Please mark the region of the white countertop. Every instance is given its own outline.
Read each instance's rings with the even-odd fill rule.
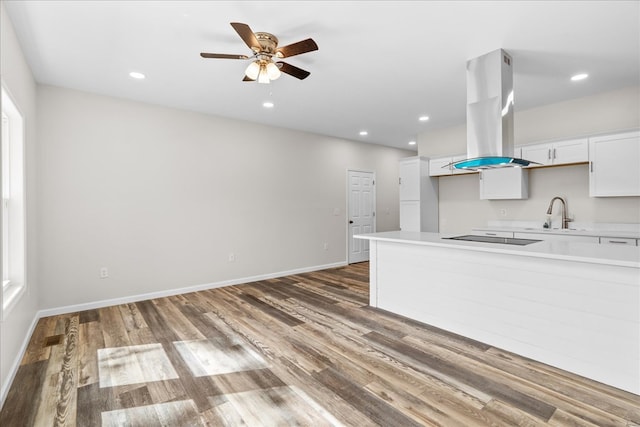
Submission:
[[[574,242],[555,240],[542,241],[524,246],[494,243],[475,242],[454,240],[449,240],[445,238],[465,234],[473,234],[473,232],[467,233],[445,234],[422,232],[391,231],[367,234],[357,235],[354,238],[410,244],[446,247],[502,254],[506,254],[562,260],[595,264],[612,265],[640,269],[640,247],[634,246],[603,245],[599,244]]]

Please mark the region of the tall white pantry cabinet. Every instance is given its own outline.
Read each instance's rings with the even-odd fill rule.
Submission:
[[[399,165],[400,223],[401,231],[438,232],[438,180],[429,176],[429,159],[421,157],[408,157],[400,160]]]
[[[640,196],[640,131],[622,133],[589,138],[589,196],[594,197]]]

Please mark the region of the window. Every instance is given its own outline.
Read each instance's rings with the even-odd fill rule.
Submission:
[[[10,174],[9,149],[9,123],[7,115],[2,110],[2,133],[1,156],[2,162],[1,169],[3,174],[2,183],[2,257],[2,272],[3,290],[10,284],[9,275],[9,218],[8,211],[10,190],[9,192]],[[7,176],[5,179],[5,173]]]
[[[26,289],[25,246],[25,205],[24,182],[24,122],[23,117],[3,87],[2,89],[1,155],[2,206],[1,210],[2,224],[1,235],[2,239],[2,320],[10,312]]]

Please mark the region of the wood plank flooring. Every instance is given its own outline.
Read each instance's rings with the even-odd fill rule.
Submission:
[[[368,306],[368,263],[362,264],[40,319],[0,414],[0,426],[336,426],[627,426],[640,426],[640,397],[504,351]]]

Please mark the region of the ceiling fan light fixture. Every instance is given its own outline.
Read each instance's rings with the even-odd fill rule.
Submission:
[[[267,84],[271,83],[270,82],[269,73],[268,75],[267,66],[264,64],[260,64],[260,70],[258,76],[258,80],[257,78],[258,83]]]
[[[247,67],[245,71],[245,75],[250,79],[255,81],[258,77],[260,73],[261,69],[260,63],[258,61],[254,61]]]
[[[269,62],[266,66],[266,71],[268,76],[270,80],[274,80],[278,79],[281,75],[281,71],[280,70],[276,64],[272,62]]]

